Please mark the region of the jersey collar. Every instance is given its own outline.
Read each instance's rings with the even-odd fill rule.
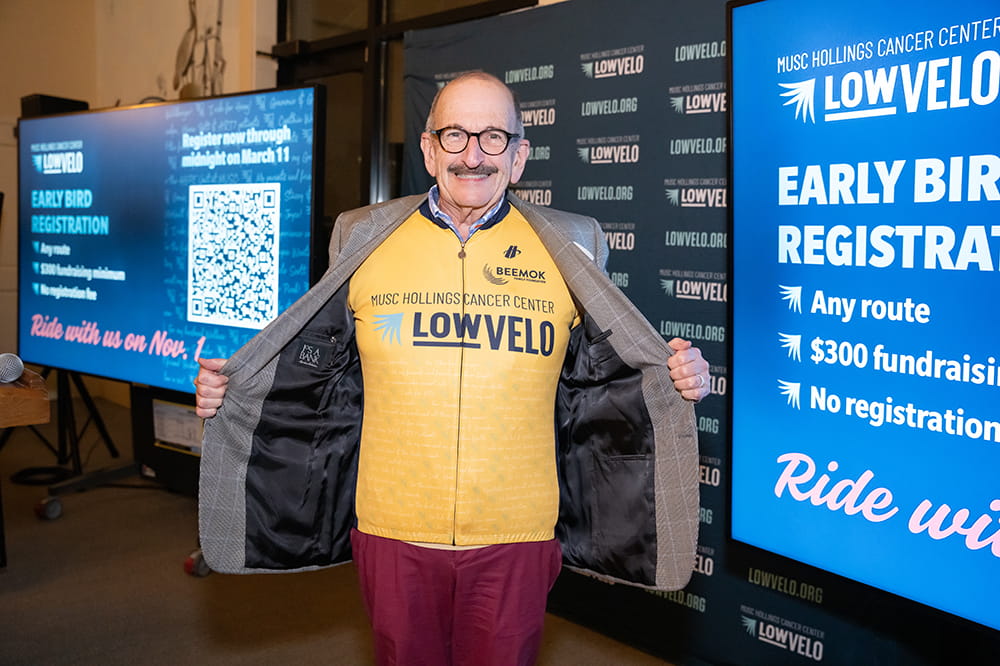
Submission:
[[[439,204],[439,192],[437,184],[430,188],[426,201],[420,207],[420,212],[428,219],[441,227],[450,229],[460,237],[458,230],[450,216],[441,210]],[[500,200],[470,227],[469,237],[478,230],[490,228],[504,219],[509,212],[511,206],[505,192]]]

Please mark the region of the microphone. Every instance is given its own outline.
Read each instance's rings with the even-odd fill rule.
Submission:
[[[24,369],[23,363],[17,355],[12,353],[2,353],[0,356],[0,383],[8,383],[16,381],[22,376]]]

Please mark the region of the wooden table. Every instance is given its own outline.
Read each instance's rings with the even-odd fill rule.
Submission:
[[[48,393],[44,379],[37,373],[26,368],[21,377],[16,381],[8,383],[0,383],[0,428],[34,425],[48,423],[50,419],[50,411]],[[0,495],[0,567],[6,567],[6,556],[3,517],[2,495]]]

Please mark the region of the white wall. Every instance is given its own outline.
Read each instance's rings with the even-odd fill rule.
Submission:
[[[92,107],[136,104],[148,97],[178,99],[179,91],[174,86],[174,76],[178,69],[179,48],[190,25],[188,0],[95,0],[96,58],[96,96]],[[208,28],[215,32],[220,1],[222,5],[222,55],[225,60],[223,93],[235,92],[273,85],[273,78],[257,86],[255,49],[269,51],[274,39],[273,27],[266,44],[257,45],[256,23],[268,21],[274,26],[276,1],[262,2],[255,0],[196,0],[197,34],[203,36]],[[270,16],[259,22],[258,14],[270,6]],[[198,59],[202,57],[201,45],[194,50]],[[195,93],[209,94],[209,89]]]
[[[148,97],[179,98],[173,83],[179,45],[189,24],[188,0],[0,0],[0,100],[0,189],[5,195],[0,228],[0,353],[16,350],[16,272],[17,172],[15,131],[22,96],[38,93],[87,101],[91,108],[136,104]],[[221,36],[225,63],[222,93],[273,87],[275,70],[273,62],[255,55],[256,51],[269,51],[275,36],[276,0],[224,0]],[[87,381],[93,393],[127,404],[127,386],[119,382]],[[216,23],[218,0],[196,0],[199,32]]]

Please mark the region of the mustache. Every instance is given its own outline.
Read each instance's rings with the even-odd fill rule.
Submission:
[[[465,176],[469,175],[482,176],[491,175],[498,172],[498,168],[492,165],[482,164],[471,168],[461,164],[453,164],[448,167],[448,172],[457,176]]]

